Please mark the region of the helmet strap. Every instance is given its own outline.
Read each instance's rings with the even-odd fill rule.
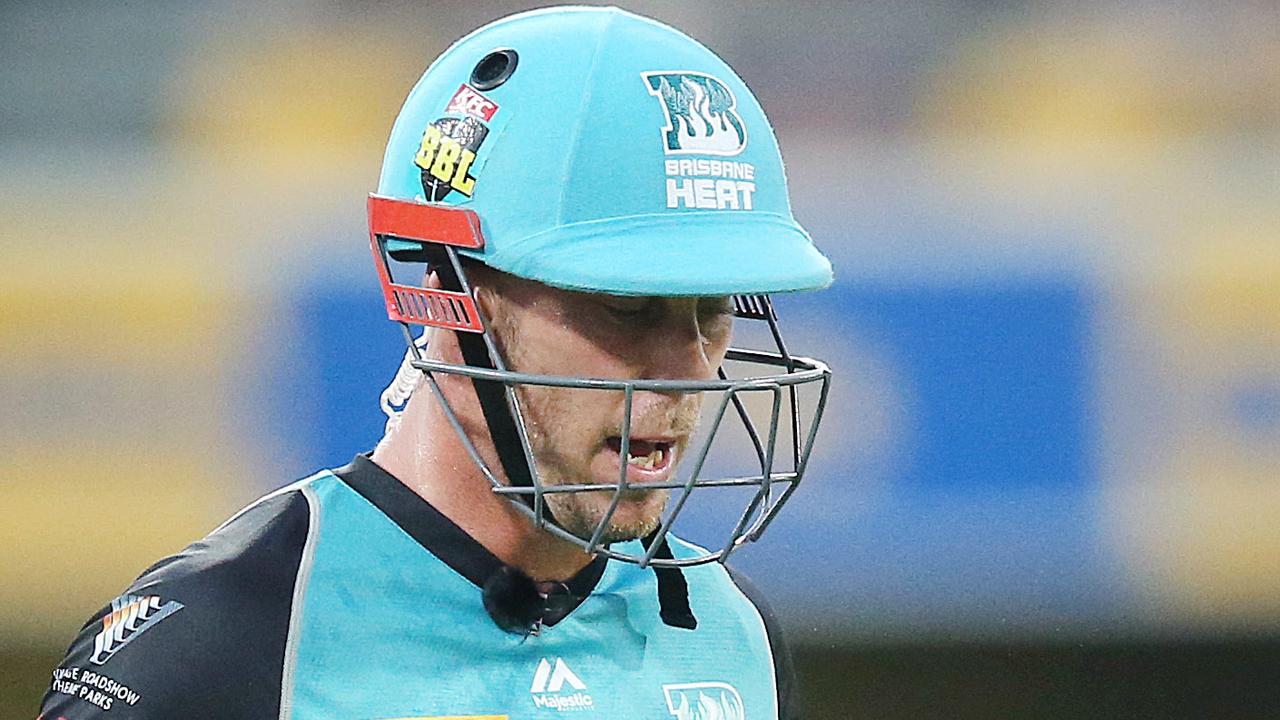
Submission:
[[[510,407],[507,402],[505,386],[499,382],[474,378],[472,382],[501,465],[510,484],[516,487],[533,487],[532,473],[524,454],[522,442]],[[469,332],[455,331],[464,362],[469,366],[486,369],[496,369],[496,363],[491,356],[482,336]],[[464,286],[450,259],[432,264],[444,290],[464,292]],[[527,496],[521,495],[522,499],[532,506],[532,500]]]
[[[687,582],[680,567],[652,565],[656,577],[660,614],[662,621],[669,626],[692,630],[697,628],[697,620],[690,607]],[[647,552],[655,542],[660,544],[653,557],[668,560],[674,559],[665,537],[658,538],[658,530],[643,538],[642,542]]]

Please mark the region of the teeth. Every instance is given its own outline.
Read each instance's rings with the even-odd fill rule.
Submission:
[[[645,456],[633,456],[628,458],[628,464],[647,469],[652,469],[663,460],[663,449],[656,449]]]

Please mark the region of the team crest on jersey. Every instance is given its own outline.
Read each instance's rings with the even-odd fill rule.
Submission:
[[[740,695],[734,687],[726,683],[718,682],[701,682],[681,684],[664,684],[663,689],[669,713],[679,720],[745,720],[746,715],[744,705]]]
[[[99,665],[105,664],[109,658],[130,642],[166,618],[184,607],[181,603],[172,600],[162,604],[161,598],[157,596],[144,596],[122,595],[111,602],[111,611],[102,618],[102,630],[95,636],[93,653],[90,658],[90,662]]]
[[[737,155],[745,149],[747,142],[746,128],[736,109],[736,99],[732,92],[722,81],[706,73],[671,71],[641,73],[649,93],[660,100],[667,124],[663,128],[664,150],[666,154]]]

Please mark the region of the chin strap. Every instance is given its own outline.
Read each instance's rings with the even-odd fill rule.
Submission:
[[[533,487],[531,470],[523,451],[523,445],[510,407],[507,402],[505,386],[499,382],[473,378],[473,385],[501,464],[509,483],[515,487]],[[459,345],[465,363],[473,367],[488,369],[497,369],[482,335],[470,332],[456,331]],[[444,289],[463,293],[464,287],[449,257],[442,262],[431,263]],[[522,500],[532,506],[533,501],[529,495],[521,495]],[[549,514],[544,507],[544,513],[549,518]]]
[[[661,619],[669,626],[692,630],[697,628],[697,620],[690,607],[688,585],[681,569],[673,566],[651,566],[656,576]],[[669,560],[674,558],[665,537],[657,539],[657,530],[644,538],[642,542],[646,550],[650,549],[654,542],[660,543],[654,557]]]

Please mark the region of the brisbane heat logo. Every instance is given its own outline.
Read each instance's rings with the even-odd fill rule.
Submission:
[[[679,720],[745,720],[746,716],[744,704],[737,690],[729,684],[720,682],[702,682],[698,683],[670,684],[662,685],[669,714]]]
[[[721,210],[753,210],[756,188],[755,167],[752,163],[728,158],[743,153],[747,143],[746,127],[736,108],[737,101],[731,90],[719,79],[704,73],[681,71],[662,71],[641,73],[648,93],[660,101],[665,121],[660,134],[665,156],[664,163],[666,207],[670,209]],[[692,157],[697,155],[725,158]]]
[[[666,119],[664,130],[665,150],[667,154],[736,155],[745,149],[747,141],[746,129],[736,110],[736,100],[731,90],[719,79],[703,73],[674,72],[651,72],[642,74],[650,94],[661,100]]]

